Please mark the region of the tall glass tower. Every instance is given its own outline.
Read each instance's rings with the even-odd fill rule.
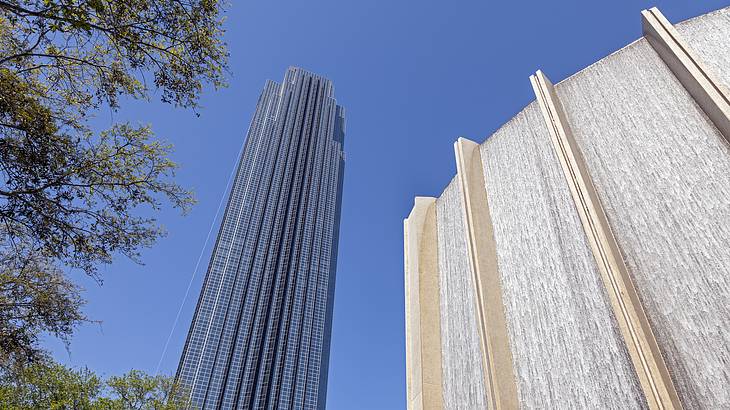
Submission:
[[[325,405],[344,161],[343,144],[345,120],[344,109],[335,102],[333,84],[327,79],[299,68],[289,68],[281,85],[268,80],[258,101],[198,302],[177,372],[177,380],[189,390],[191,407],[205,409],[267,409],[271,408],[322,409]]]

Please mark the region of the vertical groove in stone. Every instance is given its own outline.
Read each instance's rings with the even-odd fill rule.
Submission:
[[[719,83],[726,95],[730,95],[730,6],[702,16],[691,19],[675,25],[675,29],[679,32],[682,38]]]
[[[594,261],[558,161],[550,144],[550,136],[537,106],[534,102],[498,131],[480,148],[485,174],[485,182],[493,225],[506,314],[521,408],[566,407],[632,409],[647,407],[638,382],[601,278]]]
[[[487,392],[484,385],[484,370],[482,366],[480,340],[477,322],[473,277],[471,273],[467,251],[465,227],[459,185],[454,178],[436,202],[440,283],[443,396],[445,409],[487,409]]]
[[[643,305],[681,400],[686,408],[718,408],[730,406],[730,330],[730,206],[730,152],[721,135],[646,41],[642,39],[582,71],[556,87],[570,124]]]

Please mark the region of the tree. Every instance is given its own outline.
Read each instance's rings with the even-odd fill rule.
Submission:
[[[133,370],[122,376],[114,376],[109,378],[106,383],[111,394],[110,409],[117,410],[127,410],[131,409],[142,410],[173,410],[186,408],[187,398],[179,386],[175,384],[173,378],[165,376],[152,376],[137,370]]]
[[[45,359],[34,364],[10,371],[0,372],[0,410],[38,409],[63,410],[174,410],[187,408],[185,396],[170,376],[152,376],[137,370],[133,370],[121,376],[113,376],[104,380],[87,368],[75,369],[56,363],[49,359]]]
[[[154,243],[164,233],[153,215],[165,202],[186,212],[194,201],[191,193],[173,181],[177,165],[169,158],[172,147],[158,139],[147,124],[114,123],[101,132],[90,127],[90,119],[102,108],[117,110],[124,99],[149,100],[156,90],[163,102],[197,110],[203,86],[224,87],[228,53],[222,39],[222,4],[217,0],[0,0],[0,236],[0,255],[12,262],[1,266],[8,278],[25,278],[19,270],[23,260],[37,261],[32,271],[59,278],[52,265],[81,269],[99,281],[98,264],[109,264],[116,253],[139,261],[139,250]],[[61,297],[56,306],[65,306],[59,287],[49,294]],[[62,324],[60,333],[69,330]]]
[[[227,55],[222,36],[221,5],[215,0],[0,0],[0,188],[0,218],[10,236],[34,238],[38,248],[69,266],[94,274],[98,263],[109,263],[114,251],[135,258],[139,247],[149,245],[162,234],[154,219],[135,216],[132,211],[144,205],[158,210],[162,196],[184,211],[192,202],[191,194],[171,181],[176,165],[168,157],[172,147],[155,139],[149,126],[114,124],[106,131],[94,134],[88,124],[89,118],[101,107],[119,108],[120,97],[149,99],[151,86],[160,91],[162,100],[183,107],[196,107],[204,83],[223,86]],[[152,85],[145,78],[150,72],[153,78]]]
[[[43,357],[43,352],[38,346],[38,335],[44,332],[51,334],[66,341],[76,325],[87,320],[81,310],[84,302],[80,295],[80,289],[75,285],[57,268],[52,265],[46,258],[28,249],[27,243],[15,243],[15,251],[0,255],[0,364],[7,366],[35,361]]]
[[[74,370],[49,360],[39,361],[29,366],[7,371],[0,372],[0,410],[40,409],[57,410],[86,410],[99,409],[99,396],[103,390],[103,381],[89,369]]]

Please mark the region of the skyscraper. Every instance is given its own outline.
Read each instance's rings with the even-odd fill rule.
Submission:
[[[333,85],[329,80],[298,68],[289,68],[282,83],[267,82],[257,104],[199,299],[179,365],[176,379],[189,390],[191,405],[203,409],[295,408],[314,409],[325,406],[343,174],[344,109],[335,102]]]

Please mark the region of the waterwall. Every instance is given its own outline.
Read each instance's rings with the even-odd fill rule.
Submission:
[[[409,408],[450,409],[510,408],[605,408],[616,409],[671,408],[705,409],[730,408],[730,169],[730,7],[671,26],[656,8],[642,12],[644,37],[554,86],[541,71],[531,78],[537,99],[480,145],[460,138],[455,145],[458,174],[439,197],[423,200],[406,221],[406,235],[418,235],[407,243],[406,281],[431,279],[433,296],[406,303],[409,378],[427,365],[437,381],[428,398],[414,394],[409,381]],[[413,262],[425,245],[424,233],[429,235],[434,262],[426,268]],[[418,313],[418,321],[430,320],[440,336],[426,341],[413,318]],[[423,305],[438,312],[424,317]],[[417,333],[420,345],[412,344]]]

